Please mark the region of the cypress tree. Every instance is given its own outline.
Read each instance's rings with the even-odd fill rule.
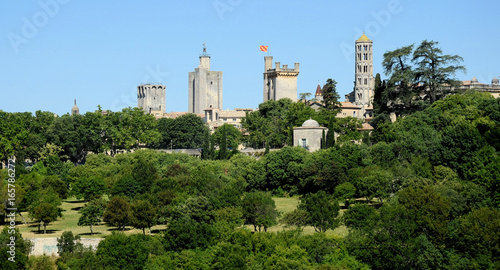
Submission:
[[[222,138],[220,144],[219,154],[220,160],[224,160],[227,159],[228,154],[227,143],[227,135],[226,130],[224,127],[220,127],[223,128],[222,133]]]
[[[326,147],[326,148],[330,148],[334,146],[335,142],[335,131],[334,133],[335,127],[334,129],[335,123],[335,118],[333,117],[331,117],[330,120],[328,127],[329,132],[328,132],[326,140],[327,140]]]

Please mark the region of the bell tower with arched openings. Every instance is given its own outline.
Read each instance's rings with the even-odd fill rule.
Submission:
[[[354,93],[354,97],[351,97],[352,102],[357,105],[363,108],[363,114],[367,107],[371,106],[374,93],[373,59],[373,41],[371,40],[364,34],[355,42],[355,50],[356,54],[355,63],[355,72]]]

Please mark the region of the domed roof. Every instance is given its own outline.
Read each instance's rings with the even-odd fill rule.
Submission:
[[[499,79],[496,77],[492,79],[492,84],[497,85],[499,84]]]
[[[472,82],[478,82],[478,79],[475,77],[473,77],[471,81]]]
[[[316,121],[312,119],[308,119],[310,120],[306,120],[302,125],[302,127],[320,127],[319,123]]]
[[[71,110],[71,114],[73,115],[75,114],[79,114],[79,109],[77,105],[76,104],[76,100],[75,98],[74,105]]]

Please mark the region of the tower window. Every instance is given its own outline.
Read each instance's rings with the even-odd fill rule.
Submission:
[[[367,85],[367,79],[365,77],[364,82],[364,84]]]

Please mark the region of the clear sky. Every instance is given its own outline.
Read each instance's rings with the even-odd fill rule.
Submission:
[[[136,93],[137,86],[144,83],[161,83],[167,86],[166,111],[188,111],[188,73],[197,68],[204,41],[211,56],[211,70],[223,71],[223,109],[255,108],[262,102],[264,61],[266,53],[259,51],[259,45],[268,45],[273,60],[293,67],[294,62],[300,62],[300,73],[298,77],[298,93],[314,92],[318,83],[322,84],[329,78],[335,79],[342,98],[352,90],[354,77],[354,42],[364,32],[374,43],[374,72],[383,75],[381,64],[384,52],[427,39],[438,41],[445,53],[461,55],[469,72],[456,74],[458,79],[469,80],[474,76],[484,83],[491,83],[492,78],[500,75],[500,21],[498,1],[361,0],[357,1],[251,0],[191,0],[181,1],[147,0],[140,1],[124,0],[47,0],[31,1],[0,1],[0,110],[11,112],[44,110],[62,115],[69,112],[76,97],[81,112],[94,111],[98,105],[116,112],[127,106],[137,106]]]

